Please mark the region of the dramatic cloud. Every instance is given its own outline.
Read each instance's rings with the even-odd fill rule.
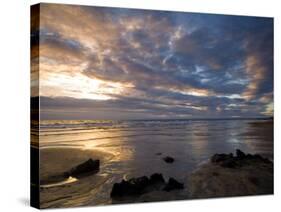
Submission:
[[[40,32],[36,29],[32,30],[40,36],[39,58],[35,43],[32,52],[34,64],[39,60],[40,74],[40,87],[41,105],[43,118],[60,118],[122,119],[155,118],[250,117],[273,116],[273,19],[269,18],[231,16],[168,12],[64,5],[52,4],[40,4]]]

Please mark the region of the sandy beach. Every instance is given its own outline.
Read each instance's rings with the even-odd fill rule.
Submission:
[[[250,195],[273,194],[273,163],[254,162],[246,163],[242,167],[230,168],[222,167],[209,161],[201,165],[191,173],[186,172],[182,174],[185,181],[183,180],[184,188],[167,192],[160,189],[151,188],[141,195],[133,196],[126,196],[118,199],[110,198],[110,191],[114,184],[110,176],[99,173],[83,177],[79,179],[71,180],[62,177],[61,173],[70,169],[74,166],[84,162],[90,158],[99,158],[101,161],[101,170],[106,162],[106,161],[111,160],[113,156],[105,152],[66,148],[56,149],[52,148],[41,150],[41,165],[40,169],[41,177],[40,202],[42,208],[57,207],[71,207],[87,205],[97,205],[144,202],[158,201],[211,198],[219,197],[242,196]],[[107,192],[103,193],[105,187],[108,187]],[[103,195],[102,199],[99,195]],[[59,164],[57,160],[61,161]]]
[[[93,188],[97,193],[98,190],[108,178],[108,176],[99,175],[99,174],[87,176],[79,180],[72,181],[68,182],[66,178],[62,176],[64,172],[69,170],[73,167],[85,161],[90,158],[98,158],[101,162],[101,168],[104,163],[112,158],[111,154],[100,151],[77,149],[79,148],[45,148],[40,151],[40,180],[41,184],[40,199],[40,203],[42,208],[54,207],[60,207],[75,206],[86,205],[92,202],[92,198],[96,195],[92,192]]]
[[[273,181],[273,164],[271,161],[265,162],[260,160],[256,161],[250,159],[247,161],[243,161],[241,166],[237,167],[223,167],[217,164],[210,162],[201,166],[198,170],[194,171],[190,176],[188,181],[190,192],[190,199],[205,198],[215,198],[222,197],[241,196],[258,195],[273,194],[274,190]]]

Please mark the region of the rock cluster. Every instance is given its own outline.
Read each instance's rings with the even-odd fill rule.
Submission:
[[[211,162],[219,165],[226,168],[234,168],[241,167],[250,163],[252,164],[253,163],[272,163],[271,161],[266,158],[264,158],[261,156],[257,154],[254,155],[250,154],[246,154],[240,150],[238,148],[236,151],[236,155],[235,157],[232,153],[228,154],[216,154],[211,157]]]
[[[88,160],[80,164],[75,167],[74,167],[70,170],[64,173],[65,177],[69,177],[70,176],[78,178],[85,175],[96,173],[99,171],[100,163],[100,161],[98,160],[88,159]]]
[[[168,192],[172,190],[179,189],[183,189],[184,187],[183,183],[180,183],[173,178],[169,178],[169,180],[167,184],[165,186],[163,190],[165,191],[169,191]]]
[[[144,176],[136,178],[132,178],[128,180],[123,180],[119,183],[114,184],[110,195],[112,198],[116,198],[132,196],[139,196],[145,193],[147,193],[154,190],[161,190],[169,192],[169,191],[177,189],[184,189],[184,184],[180,183],[173,178],[170,178],[167,184],[165,181],[162,175],[163,174],[156,173],[149,176],[151,177]]]

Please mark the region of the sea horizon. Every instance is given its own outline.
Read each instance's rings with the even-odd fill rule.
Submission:
[[[210,118],[169,118],[162,118],[138,119],[40,119],[39,122],[42,121],[83,121],[81,120],[88,121],[181,121],[206,120],[210,121],[214,120],[273,120],[274,118],[274,116],[269,116],[271,117],[230,117],[214,118],[216,117]]]

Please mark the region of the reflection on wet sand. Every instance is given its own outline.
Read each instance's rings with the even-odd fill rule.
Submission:
[[[39,186],[42,188],[48,188],[60,186],[75,182],[77,181],[77,178],[71,177],[70,175],[70,177],[65,180],[64,180],[60,182],[47,184],[45,186],[44,184]]]

